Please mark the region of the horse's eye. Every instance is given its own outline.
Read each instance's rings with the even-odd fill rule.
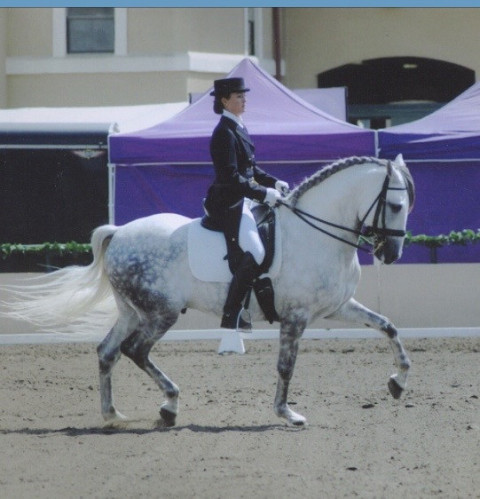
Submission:
[[[394,213],[398,213],[400,212],[402,208],[402,204],[393,203],[389,203],[389,206],[392,212]]]

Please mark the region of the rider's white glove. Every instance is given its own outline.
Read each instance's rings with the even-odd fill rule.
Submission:
[[[281,193],[282,195],[286,195],[289,191],[290,190],[289,185],[287,182],[281,180],[277,180],[275,184],[275,189]]]
[[[266,188],[266,195],[263,202],[264,202],[271,206],[275,206],[276,202],[281,198],[281,195],[276,189],[272,188]]]

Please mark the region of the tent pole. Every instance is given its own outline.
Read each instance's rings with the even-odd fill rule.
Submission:
[[[109,162],[108,165],[108,216],[109,224],[114,224],[115,222],[114,208],[115,200],[115,164]]]

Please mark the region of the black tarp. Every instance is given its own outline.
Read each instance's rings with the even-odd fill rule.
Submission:
[[[107,140],[110,124],[41,124],[1,123],[0,128],[0,243],[40,244],[44,242],[89,242],[92,229],[108,221],[108,163]]]

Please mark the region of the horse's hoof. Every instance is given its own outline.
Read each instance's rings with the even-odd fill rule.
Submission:
[[[403,389],[394,378],[390,378],[388,384],[388,388],[391,394],[394,399],[398,399],[402,396]]]
[[[288,426],[298,428],[302,428],[307,426],[307,421],[305,417],[291,410],[289,416],[288,414],[287,422]]]
[[[291,421],[288,422],[288,426],[296,428],[305,428],[308,424],[305,418],[301,419],[298,419]]]
[[[164,426],[169,427],[171,427],[175,425],[176,419],[176,414],[164,408],[160,408],[160,415],[163,422]]]
[[[113,409],[108,412],[103,414],[103,418],[106,423],[112,423],[124,421],[128,419],[127,416],[124,415],[115,409]]]

